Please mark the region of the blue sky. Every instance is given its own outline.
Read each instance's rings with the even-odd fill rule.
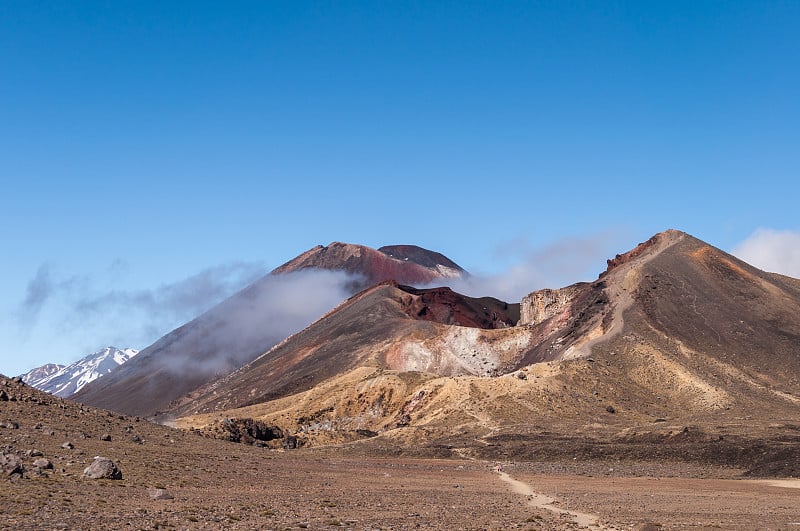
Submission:
[[[411,243],[438,250],[475,273],[499,276],[535,259],[538,271],[530,289],[595,277],[607,258],[666,228],[679,228],[725,250],[759,249],[746,257],[791,268],[797,263],[800,150],[800,4],[791,2],[0,2],[0,227],[4,250],[0,273],[0,372],[15,374],[47,361],[72,361],[106,344],[141,348],[251,279],[321,242],[344,241],[371,245]]]

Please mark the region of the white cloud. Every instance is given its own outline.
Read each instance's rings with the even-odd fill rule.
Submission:
[[[793,277],[800,278],[800,232],[785,230],[779,230],[760,228],[732,250],[732,254],[745,261],[763,270]]]
[[[512,258],[515,263],[510,264],[502,272],[490,275],[476,274],[464,278],[437,280],[431,286],[445,284],[461,294],[475,297],[490,296],[510,302],[518,302],[526,295],[541,288],[560,288],[576,282],[593,280],[605,269],[606,258],[613,255],[612,249],[616,245],[617,235],[610,232],[583,238],[565,238],[541,247],[534,246],[526,238],[520,238],[498,245],[495,255],[499,258]]]

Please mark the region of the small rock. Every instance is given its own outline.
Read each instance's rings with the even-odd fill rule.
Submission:
[[[61,448],[66,449],[74,449],[74,444],[69,441],[65,441],[61,446]]]
[[[103,441],[111,441],[111,437],[110,434],[106,433],[105,433],[100,436],[100,440]]]
[[[23,475],[25,471],[21,458],[14,454],[0,454],[0,465],[6,476],[11,476],[15,474]]]
[[[160,488],[148,488],[148,493],[150,498],[154,500],[167,500],[175,498],[164,489]]]
[[[610,405],[606,407],[606,411],[613,414],[614,413],[616,412],[615,408],[612,406]]]
[[[30,457],[40,457],[44,455],[41,451],[35,449],[30,451]]]
[[[140,444],[142,443],[142,439],[138,436],[137,435],[133,435],[131,438],[131,441],[135,443]]]
[[[52,463],[47,459],[42,457],[37,459],[33,462],[33,466],[39,469],[52,469],[53,467]]]
[[[7,392],[4,390],[0,390],[0,401],[7,401],[9,400],[9,396]]]
[[[516,374],[516,377],[521,380],[525,380],[527,379],[527,375],[523,372],[522,371],[518,371]]]
[[[84,476],[93,479],[111,479],[118,480],[122,479],[122,473],[113,461],[109,458],[97,456],[94,459],[93,463],[84,470]]]

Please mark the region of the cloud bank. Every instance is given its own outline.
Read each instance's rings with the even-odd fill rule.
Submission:
[[[611,249],[616,239],[612,234],[601,234],[587,238],[566,238],[542,247],[535,247],[526,239],[521,238],[504,243],[497,247],[495,254],[496,259],[512,262],[501,273],[488,275],[478,273],[467,277],[434,282],[431,286],[443,284],[462,294],[474,297],[490,296],[509,302],[518,302],[526,295],[535,290],[546,288],[559,288],[581,281],[588,281],[595,278],[605,269],[607,257],[612,256]]]
[[[234,262],[205,269],[187,278],[148,289],[124,289],[117,278],[78,276],[61,273],[50,263],[42,264],[27,285],[25,298],[18,306],[16,316],[20,331],[26,336],[35,330],[37,336],[51,336],[54,344],[66,348],[79,342],[83,350],[112,345],[142,348],[173,327],[199,315],[264,274],[264,266],[257,263]],[[115,277],[120,265],[115,263],[109,270],[110,277]]]
[[[793,277],[800,278],[800,232],[788,230],[777,230],[765,228],[760,228],[733,249],[731,253],[741,259],[763,270]]]
[[[160,366],[185,375],[189,367],[193,373],[204,374],[229,372],[268,350],[280,341],[303,329],[351,295],[350,289],[355,277],[339,271],[308,269],[290,273],[265,276],[187,324],[177,331],[164,337],[147,350],[157,353]]]

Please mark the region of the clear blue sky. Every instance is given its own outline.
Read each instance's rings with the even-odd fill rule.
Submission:
[[[605,258],[667,228],[678,228],[730,251],[760,228],[797,234],[800,184],[800,3],[794,2],[115,2],[41,2],[8,0],[0,3],[0,229],[3,246],[0,282],[0,372],[14,374],[47,361],[72,361],[108,343],[141,348],[188,316],[194,300],[180,311],[156,310],[187,279],[206,279],[210,301],[318,243],[345,241],[370,245],[413,243],[442,252],[473,272],[499,274],[527,256],[594,241],[586,275],[596,276]],[[121,296],[132,306],[129,315],[117,305]]]

